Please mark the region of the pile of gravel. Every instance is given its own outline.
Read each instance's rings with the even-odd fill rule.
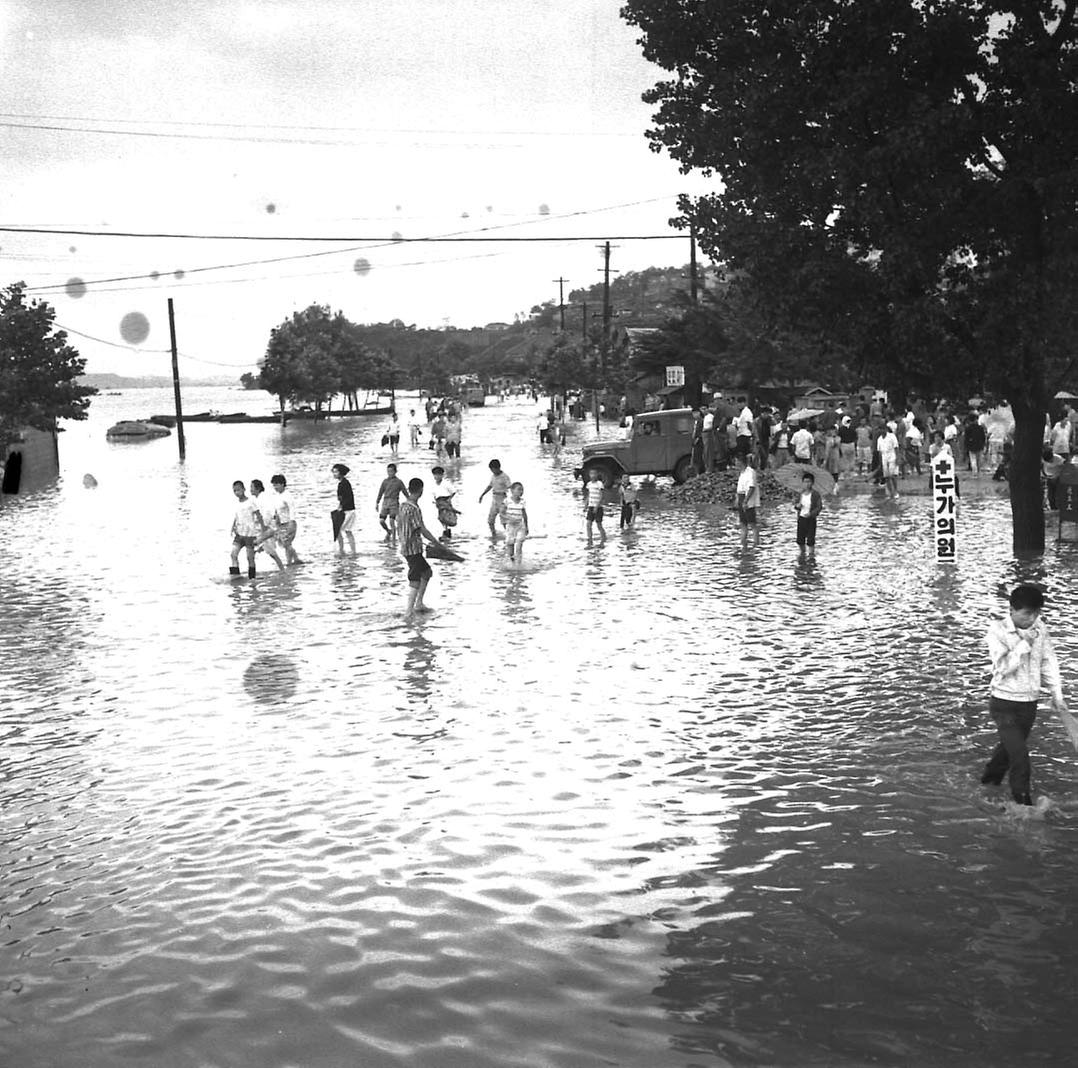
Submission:
[[[714,503],[735,504],[738,475],[736,468],[724,471],[718,471],[693,477],[681,485],[675,485],[663,491],[669,499],[676,502],[695,504],[710,504]],[[758,474],[762,500],[763,504],[777,500],[795,500],[799,495],[799,491],[790,490],[781,484],[769,469]]]

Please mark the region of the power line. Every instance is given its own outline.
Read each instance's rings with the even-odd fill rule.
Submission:
[[[0,118],[40,122],[108,123],[130,125],[192,127],[216,129],[246,129],[387,134],[491,136],[582,137],[594,138],[639,137],[637,132],[551,130],[508,130],[407,128],[393,129],[374,127],[331,126],[289,124],[237,123],[179,120],[110,118],[98,116],[49,115],[0,112]]]
[[[48,234],[67,236],[118,237],[141,239],[240,241],[255,241],[345,243],[359,242],[381,245],[412,243],[454,243],[479,242],[533,243],[626,241],[631,240],[684,240],[684,234],[663,234],[560,236],[433,236],[421,237],[353,235],[340,236],[308,235],[197,234],[183,233],[58,229],[0,226],[0,232]]]
[[[670,196],[664,196],[596,208],[585,209],[517,222],[504,223],[481,228],[477,231],[436,236],[425,239],[383,239],[348,249],[337,249],[247,261],[190,268],[184,273],[200,273],[343,254],[412,241],[449,241],[455,238],[462,240],[492,231],[508,229],[550,219],[567,219],[666,201]],[[85,231],[24,227],[20,228],[0,226],[0,231],[24,233],[46,233],[64,236]],[[146,279],[156,281],[152,272],[141,274],[83,281],[88,286]],[[28,287],[26,292],[45,292],[63,288],[67,282],[62,282],[49,285]],[[126,236],[120,233],[109,231],[102,236]],[[661,235],[665,237],[673,237],[678,235]],[[325,239],[334,241],[348,239]]]

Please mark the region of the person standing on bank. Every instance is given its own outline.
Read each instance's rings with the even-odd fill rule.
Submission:
[[[813,558],[816,538],[817,518],[822,510],[822,496],[815,488],[815,476],[810,472],[805,472],[802,476],[802,491],[797,501],[793,502],[797,517],[796,539],[801,557]]]
[[[990,624],[986,637],[992,669],[988,709],[997,727],[999,742],[985,768],[980,781],[987,785],[999,785],[1007,773],[1013,798],[1019,805],[1031,805],[1031,769],[1027,741],[1035,720],[1037,703],[1042,687],[1050,689],[1052,709],[1060,713],[1066,712],[1059,666],[1046,626],[1040,618],[1044,603],[1043,592],[1036,586],[1022,583],[1009,594],[1009,615]]]

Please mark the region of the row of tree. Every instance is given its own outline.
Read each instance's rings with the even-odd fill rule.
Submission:
[[[1011,403],[1016,422],[1010,483],[1015,549],[1041,551],[1045,542],[1039,471],[1042,431],[1049,400],[1074,372],[1078,282],[1078,7],[1075,0],[807,0],[791,5],[760,4],[758,0],[687,4],[664,0],[626,0],[621,15],[640,30],[644,56],[671,74],[644,95],[655,108],[652,148],[721,181],[713,194],[681,200],[680,226],[693,226],[704,251],[736,272],[737,283],[778,327],[798,331],[828,353],[886,368],[927,391],[943,392],[977,380]]]

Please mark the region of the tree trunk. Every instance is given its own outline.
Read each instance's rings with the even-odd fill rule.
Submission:
[[[1041,478],[1041,469],[1044,417],[1044,412],[1037,407],[1014,404],[1013,408],[1015,419],[1014,448],[1008,475],[1013,527],[1013,549],[1016,554],[1041,554],[1045,547],[1045,524]]]

